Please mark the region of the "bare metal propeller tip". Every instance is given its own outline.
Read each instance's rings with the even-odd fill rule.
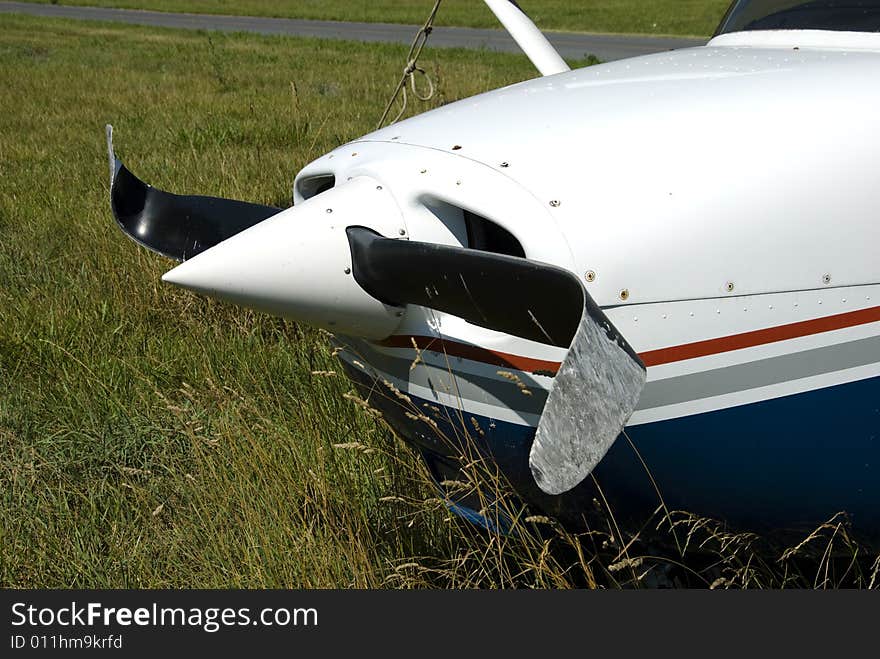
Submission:
[[[593,471],[621,433],[637,405],[646,381],[646,368],[639,357],[586,293],[583,315],[568,352],[555,379],[543,411],[530,452],[529,463],[534,480],[543,492],[553,495],[560,495],[575,487]]]
[[[106,124],[105,129],[106,138],[108,153],[109,165],[110,181],[111,189],[117,173],[122,164],[116,159],[113,147],[113,126],[110,124]]]

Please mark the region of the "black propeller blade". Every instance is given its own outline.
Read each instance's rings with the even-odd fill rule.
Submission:
[[[414,304],[450,313],[476,325],[543,343],[568,347],[580,321],[584,297],[580,283],[565,270],[516,257],[431,243],[389,239],[363,227],[349,227],[347,231],[352,254],[353,275],[362,288],[381,301],[393,305]]]
[[[184,261],[279,212],[280,208],[227,199],[203,196],[173,194],[150,186],[131,173],[115,156],[112,144],[112,126],[107,125],[107,138],[111,176],[111,207],[115,218],[122,230],[134,241],[162,255],[180,261]]]
[[[479,326],[568,349],[547,399],[530,452],[529,464],[537,485],[547,494],[559,494],[574,487],[593,470],[621,432],[637,404],[646,379],[646,370],[641,360],[573,274],[560,268],[520,258],[470,249],[386,238],[364,227],[347,228],[352,258],[352,273],[360,286],[379,300],[397,306],[414,304],[446,312]]]
[[[638,362],[638,357],[583,288],[578,279],[567,270],[523,258],[471,249],[428,243],[385,238],[371,230],[361,227],[349,227],[347,231],[352,254],[353,274],[359,285],[376,298],[388,304],[398,306],[413,304],[435,309],[463,318],[473,324],[538,342],[569,348],[584,312],[605,328],[609,337],[627,351]]]

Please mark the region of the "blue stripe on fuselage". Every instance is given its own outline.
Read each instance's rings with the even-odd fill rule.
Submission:
[[[621,436],[593,473],[617,514],[635,519],[649,514],[658,506],[658,495],[633,447],[637,449],[656,482],[668,507],[728,520],[738,526],[758,530],[769,528],[811,529],[841,510],[849,513],[857,531],[880,539],[880,377],[746,405],[627,428],[627,437]],[[590,505],[597,492],[590,479],[567,494],[555,497],[544,495],[535,486],[528,469],[528,455],[535,428],[464,413],[465,429],[494,456],[518,492],[527,500],[548,513],[572,520]],[[425,425],[404,415],[397,401],[378,398],[370,401],[383,412],[396,431],[420,447],[429,464],[437,447]],[[432,405],[442,410],[435,418],[441,431],[448,436],[462,435],[462,412],[411,396],[416,406]],[[474,420],[485,434],[473,432]]]

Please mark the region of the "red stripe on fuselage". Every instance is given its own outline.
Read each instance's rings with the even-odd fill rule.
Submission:
[[[385,347],[413,349],[413,340],[420,350],[427,350],[446,354],[452,356],[537,374],[555,375],[561,364],[557,362],[530,358],[492,350],[476,346],[434,337],[402,335],[394,335],[376,343]]]
[[[646,367],[655,366],[747,348],[856,326],[880,321],[880,306],[795,323],[645,352],[639,355]],[[534,359],[487,349],[476,346],[439,338],[423,336],[395,335],[377,343],[382,346],[396,348],[413,348],[413,340],[419,349],[429,350],[488,364],[507,367],[527,372],[554,375],[562,364],[558,362]]]
[[[639,355],[646,366],[654,366],[782,341],[880,321],[880,306],[872,308],[809,320],[723,337],[696,342],[679,346],[649,351]]]

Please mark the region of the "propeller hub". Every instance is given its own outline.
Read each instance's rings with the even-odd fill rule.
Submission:
[[[380,302],[362,289],[352,276],[352,260],[346,230],[349,226],[364,226],[384,235],[395,235],[404,220],[391,194],[370,177],[362,176],[353,179],[269,218],[184,262],[163,276],[164,281],[211,297],[275,315],[315,325],[336,333],[379,339],[389,336],[401,322],[404,309]]]

